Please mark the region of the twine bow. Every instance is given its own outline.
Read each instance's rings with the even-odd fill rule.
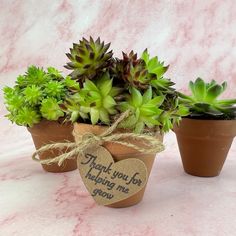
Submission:
[[[101,134],[99,136],[92,133],[87,133],[83,135],[79,134],[76,130],[72,131],[76,142],[70,142],[54,143],[45,145],[40,148],[33,153],[32,159],[41,163],[42,164],[46,164],[48,165],[53,163],[57,163],[60,167],[66,159],[71,159],[75,158],[79,155],[83,155],[84,151],[89,147],[93,145],[98,145],[98,146],[102,145],[106,142],[110,142],[123,145],[134,149],[142,153],[149,154],[153,154],[158,153],[164,150],[164,146],[161,141],[160,141],[155,137],[146,134],[126,133],[113,133],[117,127],[119,123],[125,119],[129,115],[129,111],[126,111],[106,130]],[[38,159],[36,156],[44,152],[53,149],[57,149],[59,150],[66,149],[66,152],[53,158],[42,160]],[[124,140],[128,138],[130,140],[142,141],[143,146],[136,144],[130,142],[126,140]]]

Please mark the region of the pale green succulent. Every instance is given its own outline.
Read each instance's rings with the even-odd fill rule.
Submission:
[[[109,124],[110,122],[110,115],[113,115],[117,113],[116,106],[116,102],[114,98],[116,96],[121,92],[121,89],[116,87],[112,87],[112,83],[113,81],[110,77],[108,73],[104,73],[101,78],[97,79],[95,82],[91,82],[93,81],[87,79],[84,83],[84,87],[83,87],[82,91],[87,92],[86,104],[81,108],[83,112],[88,112],[90,116],[90,119],[92,124],[96,124],[100,121],[105,124]]]
[[[189,109],[189,116],[197,118],[225,119],[235,119],[236,115],[236,99],[219,99],[218,97],[225,91],[227,87],[227,83],[223,82],[221,85],[216,83],[217,82],[213,80],[209,83],[204,82],[201,78],[197,78],[194,82],[192,81],[189,82],[189,87],[192,93],[190,96],[186,95],[182,93],[179,93],[181,103]]]
[[[84,105],[86,105],[85,100],[87,93],[83,92],[85,91],[81,91],[79,92],[74,94],[66,98],[65,102],[64,103],[64,109],[63,109],[67,116],[67,119],[71,121],[72,122],[77,122],[81,117],[82,119],[83,120],[87,120],[89,119],[88,112],[84,112],[85,109],[82,110],[81,107]]]
[[[134,130],[137,133],[141,133],[145,127],[146,126],[149,128],[153,128],[156,126],[162,125],[161,124],[158,119],[158,118],[162,112],[162,110],[158,107],[160,107],[164,100],[164,96],[157,96],[153,98],[153,94],[152,89],[150,86],[144,93],[145,94],[141,94],[141,92],[135,88],[131,88],[131,92],[127,97],[125,101],[120,103],[118,107],[121,112],[125,112],[126,110],[130,110],[130,116],[120,124],[120,127]]]
[[[169,79],[167,79],[163,77],[166,71],[168,70],[169,66],[165,66],[164,63],[159,61],[157,56],[152,58],[151,59],[147,49],[142,53],[141,59],[144,60],[146,67],[147,71],[151,74],[155,74],[156,78],[151,80],[150,83],[151,86],[157,90],[155,91],[159,94],[162,92],[165,96],[165,93],[171,93],[174,89],[171,87],[175,84]]]
[[[55,98],[45,98],[41,103],[40,110],[42,117],[46,118],[48,120],[58,120],[59,118],[64,116],[64,113],[60,107],[61,102],[56,100]]]

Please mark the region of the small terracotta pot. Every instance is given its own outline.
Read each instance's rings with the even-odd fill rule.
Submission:
[[[41,122],[35,125],[31,128],[27,128],[31,135],[36,149],[39,149],[41,146],[54,142],[75,141],[74,140],[72,133],[73,129],[73,125],[70,123],[60,123],[56,121],[54,121],[42,120]],[[53,172],[55,173],[71,171],[76,169],[77,165],[76,158],[74,159],[70,159],[65,161],[62,166],[58,166],[58,165],[59,164],[55,163],[48,165],[42,165],[43,169],[49,172]],[[48,150],[38,156],[41,160],[55,157],[60,154],[58,150]],[[61,150],[64,151],[66,150]]]
[[[176,134],[184,169],[186,173],[196,176],[205,177],[213,177],[219,175],[225,161],[233,140],[236,135],[236,120],[203,120],[195,119],[183,118],[179,126],[174,127],[174,131]]]
[[[115,162],[129,158],[136,158],[142,160],[146,166],[148,171],[148,177],[149,177],[153,164],[155,156],[155,154],[143,154],[139,152],[132,148],[127,147],[119,144],[111,143],[105,143],[103,146],[110,152],[113,157]],[[143,188],[138,192],[132,196],[124,200],[114,203],[110,205],[106,205],[109,207],[118,208],[128,207],[136,204],[140,202],[143,198],[146,186]],[[86,124],[78,123],[74,125],[74,129],[80,134],[91,133],[99,135],[107,129],[107,127],[103,126],[98,126],[96,125],[94,126]],[[132,143],[139,144],[139,147],[143,145],[139,142],[133,142],[132,140]],[[159,137],[157,136],[162,142],[163,138],[160,134]],[[120,129],[119,128],[119,132],[127,132],[127,131]]]

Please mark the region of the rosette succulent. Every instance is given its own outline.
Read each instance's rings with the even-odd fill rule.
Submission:
[[[100,78],[93,82],[93,81],[86,79],[84,83],[79,94],[76,94],[68,98],[65,104],[67,115],[71,118],[72,121],[76,121],[80,117],[86,121],[88,119],[92,124],[96,124],[101,121],[104,124],[110,124],[110,116],[115,115],[117,112],[116,106],[117,104],[114,98],[119,95],[122,89],[117,87],[113,87],[112,84],[113,80],[110,78],[109,73],[104,73]]]
[[[182,93],[179,93],[181,103],[189,109],[189,116],[194,118],[224,119],[235,119],[236,115],[236,99],[219,99],[219,96],[226,90],[227,86],[227,82],[224,82],[220,85],[214,80],[208,83],[204,82],[201,78],[197,78],[194,82],[192,81],[189,82],[189,87],[191,91],[191,95],[186,95]]]
[[[137,55],[137,54],[132,51],[128,54],[127,54],[123,52],[123,59],[118,59],[118,57],[114,63],[113,62],[114,67],[113,71],[114,70],[116,74],[117,78],[123,80],[123,83],[127,84],[130,87],[134,87],[138,89],[143,90],[148,89],[149,85],[150,85],[150,81],[156,77],[154,74],[149,73],[146,67],[145,62],[145,61],[140,58],[138,60]]]
[[[52,67],[47,68],[47,71],[44,70],[35,66],[30,66],[25,74],[17,77],[16,84],[13,88],[7,87],[3,88],[6,107],[9,112],[6,116],[13,122],[19,125],[27,126],[31,127],[35,124],[39,123],[43,117],[48,120],[57,120],[65,115],[60,105],[65,98],[66,94],[72,93],[72,91],[79,91],[79,85],[69,77],[64,78],[59,71]]]
[[[133,129],[134,131],[138,133],[142,132],[145,127],[152,128],[156,126],[160,125],[158,118],[162,112],[161,108],[160,107],[164,100],[164,96],[157,96],[153,97],[153,95],[152,88],[150,87],[142,94],[140,91],[133,87],[131,89],[131,93],[126,97],[125,101],[121,102],[120,101],[119,107],[118,105],[120,111],[123,112],[129,109],[131,113],[129,117],[120,124],[120,127],[125,128]]]
[[[83,82],[87,79],[93,80],[99,76],[103,72],[108,68],[112,61],[112,55],[113,55],[112,51],[108,51],[109,47],[110,47],[110,43],[106,44],[100,41],[99,37],[95,42],[91,36],[89,40],[84,38],[80,40],[78,44],[74,43],[72,48],[70,48],[70,53],[65,54],[70,60],[65,67],[70,70],[73,70],[71,74],[70,74],[72,78],[77,80]]]

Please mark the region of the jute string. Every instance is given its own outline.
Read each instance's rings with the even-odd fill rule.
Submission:
[[[127,112],[122,113],[120,117],[107,129],[100,135],[96,135],[92,133],[87,133],[83,135],[79,134],[74,128],[73,133],[76,142],[65,142],[48,144],[43,146],[34,152],[32,156],[32,159],[41,163],[41,164],[45,164],[49,165],[53,163],[57,163],[60,167],[66,159],[72,159],[77,158],[78,155],[83,155],[86,149],[91,146],[98,145],[96,146],[102,145],[107,142],[119,144],[132,148],[142,153],[147,154],[153,154],[158,153],[164,150],[164,146],[161,141],[154,137],[146,134],[126,133],[113,133],[121,121],[128,117],[130,111],[125,111]],[[37,157],[39,154],[52,149],[62,150],[66,150],[66,152],[53,158],[42,160],[38,159]],[[131,140],[141,141],[143,145],[131,143]]]

